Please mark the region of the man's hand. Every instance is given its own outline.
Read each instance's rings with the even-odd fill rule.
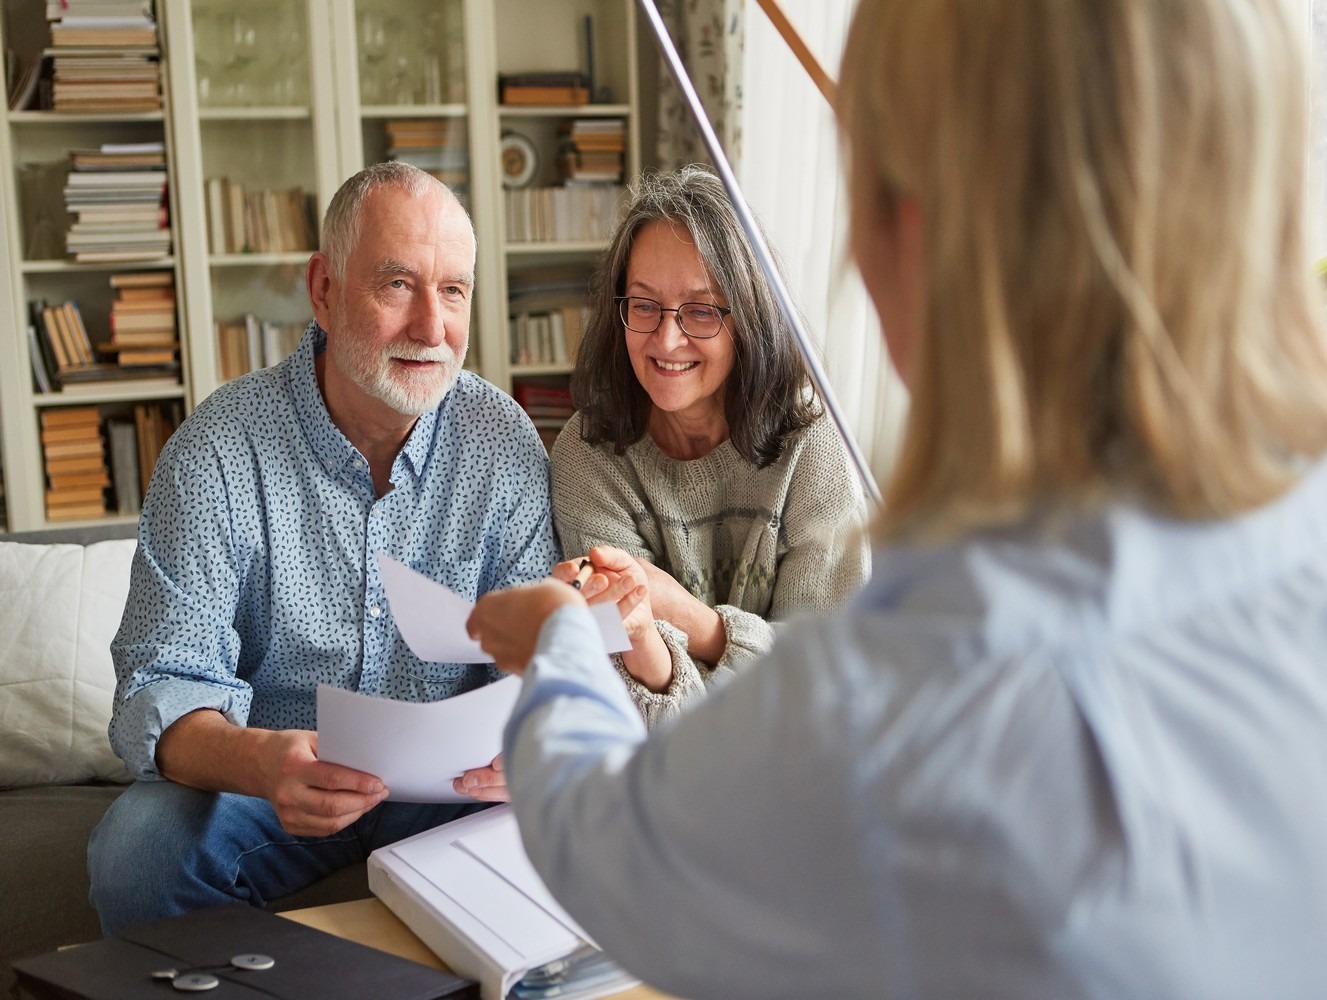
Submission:
[[[344,828],[385,799],[389,792],[380,779],[370,774],[317,760],[317,733],[303,730],[274,731],[236,726],[215,710],[203,709],[188,713],[169,726],[158,741],[156,757],[159,772],[169,780],[204,791],[233,792],[268,799],[285,829],[295,836],[326,836]]]
[[[502,755],[498,754],[489,766],[467,770],[454,780],[453,787],[456,792],[484,802],[509,802],[510,796],[503,767]]]
[[[312,731],[293,730],[270,732],[270,770],[267,776],[268,790],[264,796],[272,805],[284,829],[291,834],[303,836],[326,836],[341,830],[387,798],[388,790],[380,779],[370,774],[317,759],[317,733]]]

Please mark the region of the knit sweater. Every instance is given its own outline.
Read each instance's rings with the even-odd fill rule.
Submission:
[[[772,645],[772,623],[799,612],[829,609],[856,591],[870,574],[864,493],[836,427],[824,416],[791,437],[778,461],[759,470],[725,441],[704,457],[684,462],[666,456],[647,435],[617,457],[609,444],[588,445],[582,438],[579,413],[564,427],[552,451],[552,495],[555,524],[566,559],[577,558],[599,544],[613,545],[666,571],[690,593],[719,612],[727,635],[726,649],[715,665],[696,660],[687,653],[687,634],[664,620],[654,622],[672,658],[672,681],[663,692],[653,692],[628,675],[619,657],[613,658],[647,724],[651,728],[705,693],[706,688],[750,664]]]

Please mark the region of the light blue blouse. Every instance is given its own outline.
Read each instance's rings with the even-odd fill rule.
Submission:
[[[496,675],[491,665],[422,663],[403,643],[388,607],[375,556],[381,550],[472,600],[488,590],[543,578],[557,559],[550,517],[547,455],[530,421],[512,399],[466,370],[436,410],[420,417],[392,467],[393,489],[377,498],[366,460],[330,420],[316,381],[313,358],[325,347],[325,335],[313,324],[288,360],[225,385],[209,396],[171,438],[156,468],[144,507],[127,606],[112,649],[118,680],[110,732],[112,744],[137,778],[155,778],[155,740],[172,722],[196,708],[216,708],[237,724],[276,729],[316,729],[315,692],[319,683],[405,700],[433,701],[483,685]]]
[[[1321,1000],[1327,993],[1327,468],[1319,467],[1282,500],[1229,522],[1181,523],[1125,506],[933,547],[877,551],[874,579],[850,608],[785,630],[769,657],[649,740],[583,609],[563,608],[548,621],[507,735],[508,774],[529,855],[554,893],[616,960],[666,991],[689,997],[1146,998],[1150,1000]]]

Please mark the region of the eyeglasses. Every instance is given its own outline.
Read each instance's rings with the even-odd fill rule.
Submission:
[[[664,313],[671,312],[676,313],[678,326],[687,337],[694,339],[709,339],[714,337],[722,330],[724,319],[733,311],[729,308],[710,303],[686,302],[675,308],[665,308],[657,301],[649,298],[636,296],[618,296],[613,300],[618,303],[621,319],[626,328],[640,334],[653,334],[661,325]]]

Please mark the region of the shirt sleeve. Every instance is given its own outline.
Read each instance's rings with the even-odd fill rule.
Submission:
[[[843,946],[814,914],[839,887],[822,885],[823,873],[808,865],[806,844],[824,834],[823,851],[847,851],[842,819],[825,805],[840,795],[847,777],[823,771],[808,725],[785,707],[801,700],[796,691],[781,693],[768,663],[735,679],[645,742],[643,724],[604,654],[593,620],[581,607],[561,607],[545,624],[506,734],[507,768],[526,851],[550,890],[605,951],[651,984],[676,995],[820,995],[814,982],[797,993],[798,956],[834,953]],[[751,794],[749,775],[761,774],[759,795]]]
[[[550,504],[550,467],[547,453],[528,417],[519,413],[520,425],[515,432],[520,435],[516,470],[507,480],[515,486],[503,502],[510,512],[496,545],[495,571],[490,585],[483,590],[496,590],[545,579],[560,556],[554,532]]]
[[[225,478],[201,448],[184,448],[184,436],[166,447],[148,490],[141,519],[128,599],[111,651],[117,682],[109,733],[112,746],[137,780],[157,779],[155,752],[160,734],[182,716],[198,709],[215,709],[236,725],[246,724],[252,697],[251,686],[236,676],[241,641],[233,626],[240,590],[240,574],[228,513]]]

